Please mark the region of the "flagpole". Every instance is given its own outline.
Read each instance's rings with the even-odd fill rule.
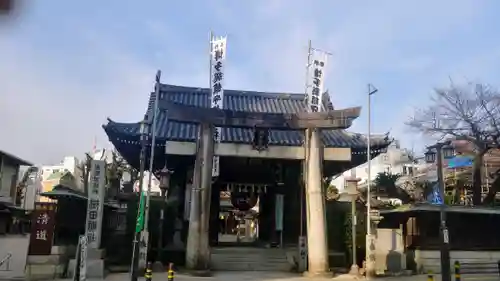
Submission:
[[[140,168],[139,175],[139,197],[140,199],[138,203],[137,217],[133,243],[133,249],[131,267],[130,273],[131,281],[138,281],[138,274],[139,250],[140,246],[139,244],[140,234],[142,226],[144,213],[143,206],[144,197],[143,194],[143,185],[145,164],[146,144],[148,138],[149,132],[148,123],[148,119],[147,114],[144,119],[141,123],[140,134],[140,143],[141,147],[139,161]]]
[[[371,166],[371,96],[378,91],[372,84],[368,84],[367,89],[367,102],[368,120],[367,153],[367,201],[366,205],[367,209],[367,216],[365,250],[366,273],[366,277],[369,278],[374,277],[375,263],[374,259],[375,259],[371,244],[374,243],[371,230]]]
[[[152,115],[153,113],[152,120],[151,145],[149,167],[148,185],[146,198],[144,227],[143,231],[146,238],[146,241],[149,245],[149,233],[148,228],[149,220],[150,202],[153,173],[154,159],[155,154],[156,136],[156,130],[158,110],[159,97],[160,91],[160,86],[161,72],[162,71],[158,70],[156,75],[155,82],[155,98]],[[146,261],[147,259],[147,253],[148,245],[146,245]]]
[[[305,228],[309,230],[309,210],[308,206],[307,181],[306,182],[308,170],[305,160],[302,166],[302,178],[303,176],[302,186],[300,192],[300,225],[298,243],[299,255],[300,259],[298,264],[298,268],[299,272],[303,272],[307,271],[307,238],[305,234],[304,227],[304,219],[305,221]],[[310,111],[309,102],[309,97],[308,93],[309,89],[309,69],[311,64],[312,50],[312,43],[310,39],[308,42],[307,59],[305,75],[305,80],[304,93],[306,101],[306,111],[309,112]],[[307,148],[305,151],[307,159],[309,151]],[[308,132],[306,130],[306,135]]]

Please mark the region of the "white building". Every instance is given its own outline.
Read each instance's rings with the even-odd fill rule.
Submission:
[[[82,172],[79,168],[79,164],[80,162],[76,157],[72,156],[67,156],[62,160],[60,164],[56,165],[45,165],[41,167],[41,171],[40,173],[43,181],[47,180],[53,173],[63,172],[67,171],[71,173],[76,179],[80,179],[81,177]],[[79,182],[76,184],[80,184]]]
[[[387,152],[382,154],[371,160],[371,181],[373,181],[379,173],[384,173],[399,174],[403,176],[403,179],[406,176],[414,175],[416,171],[420,166],[420,164],[415,164],[412,160],[412,155],[411,151],[401,148],[399,141],[395,141],[387,148]],[[355,176],[360,179],[359,187],[362,187],[366,185],[368,181],[368,163],[365,163],[355,168]],[[352,169],[345,172],[333,180],[332,179],[332,184],[336,186],[340,192],[344,189],[345,180],[353,174]]]
[[[151,187],[151,191],[153,195],[161,195],[160,183],[158,179],[153,175],[152,174]],[[147,171],[144,172],[143,185],[143,192],[146,193],[148,188],[149,180],[149,174],[151,174]],[[140,180],[136,180],[134,184],[134,190],[135,192],[139,192],[139,186]]]

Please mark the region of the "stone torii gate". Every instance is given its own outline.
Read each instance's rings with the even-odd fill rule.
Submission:
[[[243,127],[266,131],[271,129],[286,130],[305,130],[304,146],[305,155],[303,179],[306,189],[307,231],[308,253],[308,274],[315,276],[328,274],[329,269],[324,200],[325,195],[322,189],[322,178],[323,146],[320,133],[322,129],[345,129],[351,126],[354,119],[359,117],[361,107],[355,107],[342,110],[336,110],[321,112],[303,112],[290,114],[247,112],[191,106],[170,102],[166,106],[168,119],[181,122],[200,124],[200,133],[197,143],[197,149],[193,181],[194,191],[192,195],[186,257],[186,265],[189,269],[202,270],[209,269],[210,259],[209,230],[210,200],[212,181],[212,161],[214,154],[214,135],[215,127]]]

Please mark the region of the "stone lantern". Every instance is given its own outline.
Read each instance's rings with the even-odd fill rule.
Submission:
[[[357,226],[356,228],[357,223],[356,210],[356,201],[359,195],[358,187],[358,183],[360,180],[360,178],[357,178],[354,172],[350,177],[346,178],[346,191],[350,198],[351,202],[351,225],[352,247],[352,263],[351,268],[349,274],[357,276],[359,273],[359,268],[357,264],[357,250],[356,239],[357,237],[356,232]]]

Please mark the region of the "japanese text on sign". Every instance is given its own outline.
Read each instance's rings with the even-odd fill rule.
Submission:
[[[87,210],[86,231],[86,240],[90,247],[99,247],[100,239],[100,231],[102,223],[103,204],[105,172],[105,162],[101,160],[92,160],[89,184],[89,189]]]
[[[42,240],[47,241],[47,239],[48,239],[46,226],[49,222],[50,218],[46,212],[43,212],[38,215],[36,220],[37,228],[35,235],[36,240]]]
[[[211,87],[211,107],[223,109],[224,91],[223,83],[224,79],[224,64],[226,56],[226,45],[227,37],[223,37],[211,40],[211,75],[210,79]],[[214,177],[219,175],[219,157],[215,155],[213,159],[212,174]],[[221,140],[221,128],[216,127],[214,131],[214,141],[219,144]]]
[[[218,39],[212,40],[211,68],[211,106],[213,108],[222,108],[223,104],[224,94],[223,84],[224,78],[224,64],[226,53],[226,39],[227,38],[223,37]]]
[[[31,225],[31,231],[29,253],[31,255],[45,255],[50,254],[52,243],[54,231],[55,217],[55,205],[51,203],[44,203],[40,202],[35,205],[35,209],[32,214]]]
[[[308,107],[308,111],[313,112],[317,112],[321,110],[321,96],[324,90],[324,71],[326,67],[327,55],[326,53],[315,50],[313,53],[313,59],[309,66],[309,72],[312,77],[307,77],[311,83],[309,88],[307,100]]]
[[[79,268],[79,276],[78,280],[81,281],[85,281],[87,278],[87,248],[88,242],[86,236],[80,236],[79,240],[80,246],[80,253],[76,253],[80,255],[79,259],[80,261],[81,262],[78,264]]]

